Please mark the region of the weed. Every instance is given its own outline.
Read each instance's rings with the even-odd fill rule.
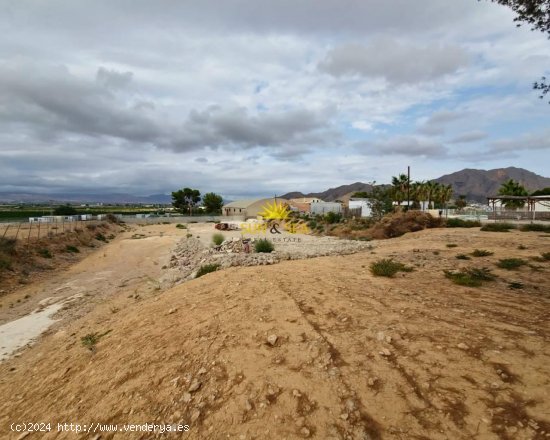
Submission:
[[[475,249],[471,254],[472,256],[477,257],[482,257],[489,256],[493,255],[493,252],[485,250],[479,249]]]
[[[550,232],[550,225],[545,225],[537,223],[533,223],[529,224],[521,225],[520,230],[526,232],[532,231],[539,232]]]
[[[107,240],[106,238],[102,233],[98,232],[97,234],[96,232],[95,239],[101,241],[106,242]]]
[[[510,223],[504,222],[501,222],[497,223],[489,223],[484,225],[481,229],[481,231],[496,232],[509,232],[510,229],[516,229],[516,226]]]
[[[524,285],[520,282],[509,282],[508,284],[508,288],[513,289],[523,289],[524,287]]]
[[[38,254],[44,258],[52,258],[52,255],[49,249],[45,248],[42,248],[37,251]]]
[[[523,259],[519,258],[509,258],[505,259],[500,259],[498,263],[496,265],[500,268],[508,270],[513,270],[527,264],[527,263],[528,262]]]
[[[0,270],[12,270],[12,260],[10,256],[2,254],[0,254]]]
[[[66,251],[72,253],[78,253],[80,252],[78,248],[75,246],[71,245],[67,245],[65,248]]]
[[[446,277],[454,282],[455,284],[472,287],[478,287],[482,285],[482,281],[489,281],[494,280],[495,276],[491,273],[489,269],[485,268],[477,269],[479,268],[464,268],[459,271],[451,271],[445,270],[444,272]]]
[[[447,243],[446,246],[448,248],[454,248],[458,247],[458,245],[454,243]]]
[[[516,248],[519,250],[524,250],[528,249],[527,247],[523,245],[520,245]]]
[[[274,246],[272,242],[270,240],[266,239],[259,239],[259,240],[255,242],[255,251],[258,253],[270,253],[274,250]]]
[[[101,338],[111,332],[111,330],[107,330],[107,331],[102,334],[101,334],[97,332],[89,333],[82,337],[81,336],[81,341],[82,345],[92,351],[95,351],[95,347]]]
[[[187,226],[183,224],[178,223],[177,225],[176,223],[176,228],[181,229],[187,229]]]
[[[431,252],[435,255],[439,255],[440,253],[440,252],[436,250],[436,251]]]
[[[193,235],[191,233],[187,233],[186,236],[186,238],[191,238]]]
[[[456,259],[463,260],[468,260],[472,259],[468,256],[464,254],[459,254],[455,256]]]
[[[225,239],[224,235],[220,233],[216,233],[212,235],[212,239],[213,243],[217,246],[221,245]]]
[[[545,261],[550,261],[550,252],[546,252],[541,254],[541,258]]]
[[[465,228],[480,227],[481,225],[480,221],[474,220],[465,220],[457,218],[450,218],[446,220],[446,226],[450,228]]]
[[[12,238],[1,238],[0,236],[0,253],[3,253],[9,255],[15,255],[16,251],[15,246],[16,248],[16,240]]]
[[[397,262],[390,258],[391,259],[382,259],[377,261],[370,264],[370,270],[373,275],[378,276],[392,277],[398,272],[409,272],[413,271],[413,268],[404,265],[404,264]]]
[[[200,267],[198,271],[197,270],[196,278],[200,277],[209,273],[214,272],[218,270],[220,266],[219,264],[208,264]]]

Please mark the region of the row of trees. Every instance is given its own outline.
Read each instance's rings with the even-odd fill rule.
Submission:
[[[172,192],[172,206],[184,214],[192,215],[193,211],[199,207],[202,200],[202,205],[207,213],[216,214],[220,213],[223,205],[223,199],[220,195],[210,192],[201,197],[201,194],[199,190],[186,187],[182,189]]]
[[[422,202],[428,202],[428,208],[433,208],[436,204],[443,207],[452,198],[453,190],[451,185],[446,185],[433,181],[421,181],[409,182],[409,178],[405,173],[398,176],[393,176],[392,181],[391,194],[393,200],[400,206],[408,197],[415,206]]]

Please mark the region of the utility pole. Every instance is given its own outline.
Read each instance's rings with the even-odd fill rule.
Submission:
[[[407,211],[410,210],[410,166],[408,166],[407,169]]]

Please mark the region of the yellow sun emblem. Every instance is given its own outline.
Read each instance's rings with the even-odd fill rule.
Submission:
[[[268,202],[261,208],[264,210],[259,213],[264,219],[269,220],[286,220],[289,215],[289,210],[288,205],[282,202],[277,203],[276,201],[272,203]]]

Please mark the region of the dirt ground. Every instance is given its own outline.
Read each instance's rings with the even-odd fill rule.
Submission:
[[[0,438],[32,438],[148,439],[153,438],[223,439],[537,439],[550,438],[550,354],[549,350],[550,262],[533,262],[530,258],[550,251],[550,235],[531,232],[488,233],[473,229],[432,229],[373,243],[374,249],[351,255],[314,258],[259,267],[231,267],[168,289],[157,283],[174,242],[187,233],[168,225],[143,228],[145,238],[120,237],[37,291],[37,296],[50,294],[52,289],[68,285],[65,295],[85,288],[87,301],[70,305],[69,318],[52,327],[33,347],[0,364]],[[78,434],[58,431],[56,423],[77,423],[89,426],[93,424],[189,424],[189,432],[181,434],[122,432]],[[442,271],[461,267],[489,267],[498,278],[477,288],[453,285]],[[374,277],[369,270],[369,263],[389,256],[416,269],[390,278]],[[12,422],[52,422],[52,432],[26,435],[9,431]],[[510,271],[495,267],[499,258],[527,258],[531,265]],[[495,252],[491,256],[459,260],[454,256],[471,253],[476,248]],[[80,338],[94,334],[98,342],[85,346]]]

